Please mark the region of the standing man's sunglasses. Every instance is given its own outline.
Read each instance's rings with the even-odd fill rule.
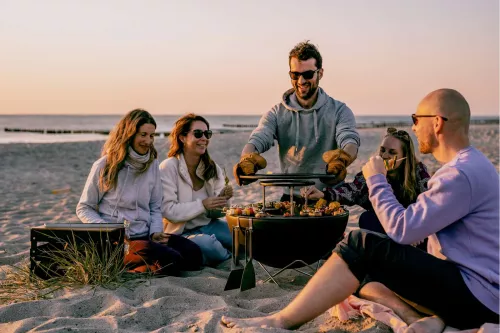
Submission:
[[[321,69],[316,69],[318,70],[310,70],[303,72],[295,72],[289,71],[290,78],[293,80],[297,80],[302,76],[305,80],[309,80],[313,78],[315,73],[319,71]]]
[[[194,137],[198,139],[202,138],[202,137],[204,134],[206,138],[209,139],[211,138],[213,133],[212,132],[211,130],[205,130],[205,131],[198,129],[196,129],[189,132],[193,132]]]
[[[418,118],[421,117],[439,117],[446,121],[448,120],[448,118],[438,115],[420,115],[412,114],[411,117],[414,125],[417,125],[418,123]]]

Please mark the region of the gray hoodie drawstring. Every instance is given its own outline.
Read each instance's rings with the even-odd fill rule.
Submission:
[[[141,186],[137,186],[137,179],[140,177],[136,177],[136,179],[134,181],[134,185],[136,188],[136,221],[139,220],[139,212],[138,205],[139,191],[139,187]]]
[[[317,115],[317,111],[315,108],[314,111],[313,115],[314,121],[314,129],[315,139],[316,143],[318,143],[319,135],[318,137],[318,132]]]
[[[300,121],[299,112],[297,111],[295,112],[296,116],[296,133],[295,148],[295,152],[296,154],[298,150],[299,136],[299,127]]]
[[[126,176],[122,190],[119,195],[118,200],[117,200],[114,208],[112,214],[113,217],[117,209],[117,207],[120,201],[124,191],[126,187],[126,183],[128,178],[130,167],[131,166],[127,166],[127,171]]]

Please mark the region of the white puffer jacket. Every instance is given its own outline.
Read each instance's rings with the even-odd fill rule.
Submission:
[[[183,154],[180,154],[176,157],[171,157],[163,161],[159,167],[163,192],[162,211],[164,228],[164,232],[174,234],[183,234],[185,223],[201,214],[206,214],[207,212],[200,199],[193,201],[193,186]],[[205,182],[205,185],[209,196],[215,196],[219,195],[225,185],[222,169],[216,163],[217,176]],[[201,160],[196,171],[197,176],[204,180],[203,173],[205,169],[204,163]]]

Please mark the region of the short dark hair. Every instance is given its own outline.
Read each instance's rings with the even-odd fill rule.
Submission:
[[[320,53],[317,47],[309,42],[309,40],[296,44],[289,54],[289,65],[292,58],[296,58],[301,61],[304,61],[313,58],[316,60],[316,66],[318,69],[322,69],[322,58]]]

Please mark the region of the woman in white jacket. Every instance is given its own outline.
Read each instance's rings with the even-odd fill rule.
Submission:
[[[209,123],[203,117],[192,114],[187,114],[176,121],[175,127],[170,135],[171,145],[167,159],[160,164],[160,170],[163,192],[162,212],[164,219],[164,232],[178,234],[190,239],[200,247],[203,255],[205,265],[214,265],[229,258],[232,240],[227,223],[215,217],[216,209],[224,207],[233,193],[232,187],[225,184],[225,178],[221,169],[210,157],[207,149],[212,133],[209,129]]]
[[[77,215],[83,223],[122,223],[126,220],[130,222],[129,233],[130,238],[128,254],[125,255],[125,263],[130,270],[140,272],[151,270],[158,273],[176,275],[182,270],[197,269],[201,264],[202,256],[198,246],[185,238],[163,232],[161,211],[162,191],[156,150],[153,144],[156,127],[156,122],[146,110],[136,109],[124,116],[113,130],[103,148],[102,157],[93,164],[76,210]]]

